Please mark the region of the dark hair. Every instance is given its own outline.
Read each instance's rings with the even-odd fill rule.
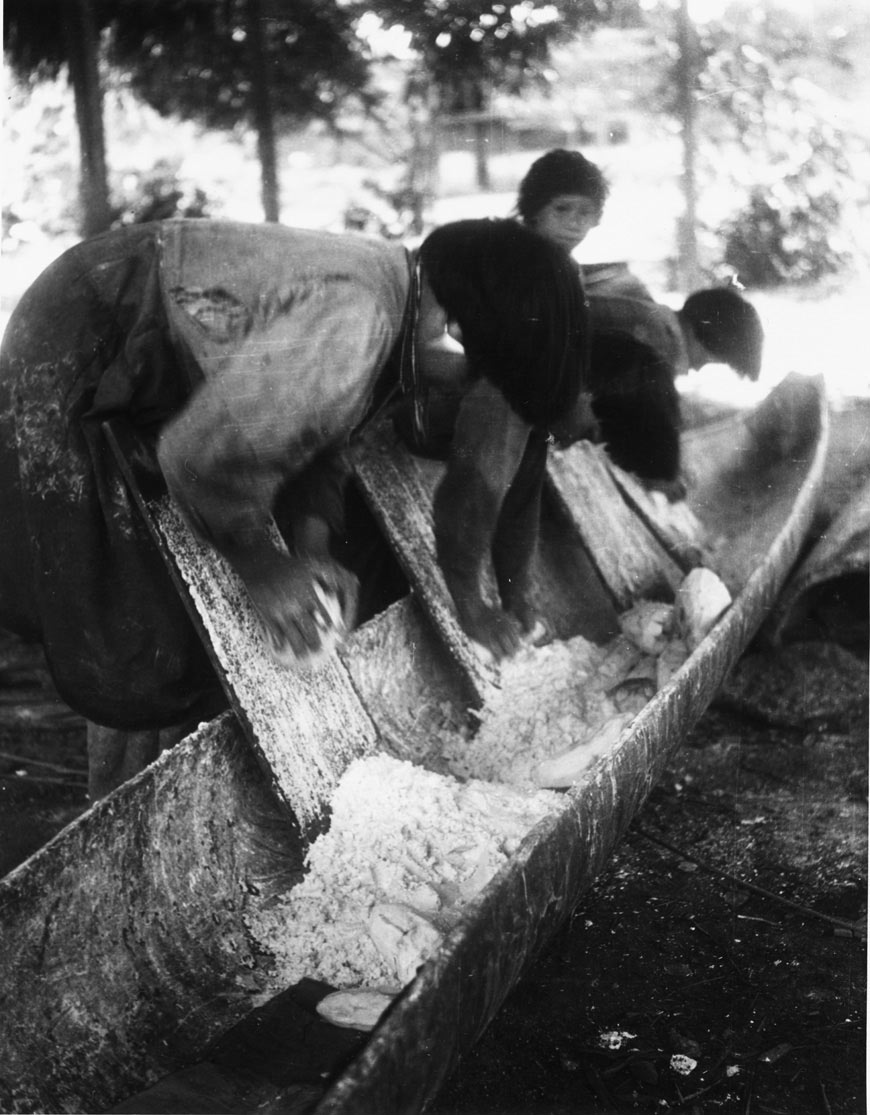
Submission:
[[[451,319],[458,323],[472,374],[488,378],[503,394],[512,408],[527,422],[545,428],[575,405],[586,374],[587,314],[581,283],[572,261],[562,249],[512,219],[473,219],[449,223],[433,231],[420,246],[420,262],[434,295]]]
[[[760,373],[764,335],[761,319],[753,306],[731,287],[722,287],[698,291],[689,296],[679,314],[689,324],[699,342],[715,357],[728,364],[742,375],[754,381],[758,379]]]
[[[609,189],[601,170],[579,152],[562,149],[554,149],[537,159],[531,166],[520,184],[516,208],[523,220],[530,221],[557,195],[580,195],[590,198],[597,204],[599,215],[603,210]]]

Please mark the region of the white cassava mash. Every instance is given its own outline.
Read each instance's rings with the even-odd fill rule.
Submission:
[[[307,857],[308,874],[280,904],[258,915],[250,927],[274,955],[283,986],[308,975],[342,988],[362,985],[399,990],[458,918],[464,904],[474,897],[512,854],[531,827],[558,803],[551,791],[528,793],[476,781],[460,782],[383,754],[356,760],[345,773],[333,797],[330,829],[313,843]]]
[[[670,677],[729,605],[727,590],[710,570],[694,571],[681,585],[674,605],[641,602],[621,617],[622,634],[601,648],[580,637],[538,648],[528,647],[501,667],[501,687],[480,712],[476,734],[440,731],[444,774],[383,754],[356,760],[343,775],[333,796],[330,829],[308,849],[306,877],[276,904],[249,915],[249,928],[263,948],[274,957],[275,985],[286,986],[306,977],[322,980],[342,990],[320,1003],[321,1014],[338,1024],[368,1030],[455,924],[467,903],[476,897],[538,821],[558,807],[559,798],[549,787],[572,786],[599,755],[610,749],[647,701]]]

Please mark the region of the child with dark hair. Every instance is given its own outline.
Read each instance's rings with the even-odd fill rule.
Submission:
[[[648,289],[622,263],[580,267],[592,322],[589,382],[601,436],[613,460],[676,499],[685,491],[679,478],[679,398],[674,377],[713,361],[727,363],[741,375],[754,380],[759,376],[764,333],[756,310],[731,286],[692,293],[678,312],[654,301]],[[580,153],[556,149],[535,161],[520,185],[516,209],[525,223],[571,254],[601,218],[608,190],[600,170]]]
[[[103,431],[103,421],[123,416],[148,448],[152,464],[193,529],[227,559],[244,582],[272,652],[282,663],[307,656],[352,623],[358,585],[332,554],[343,511],[342,450],[376,413],[435,382],[460,395],[455,436],[435,507],[437,548],[464,629],[497,657],[514,652],[532,619],[525,597],[528,554],[512,544],[516,523],[535,517],[547,426],[577,399],[583,373],[583,300],[564,253],[514,222],[462,222],[436,230],[416,259],[401,245],[357,236],[210,220],[175,220],[123,228],[83,242],[57,259],[22,297],[8,324],[0,355],[0,624],[41,645],[63,699],[88,719],[92,799],[101,796],[156,755],[160,733],[213,714],[224,703],[217,679],[150,536],[131,501]],[[501,608],[482,601],[478,570],[491,557],[503,590]],[[272,543],[268,523],[279,509],[289,552]],[[450,320],[460,321],[465,349],[445,342]]]
[[[701,347],[715,361],[727,364],[744,377],[754,382],[759,378],[763,348],[763,328],[759,316],[753,306],[742,297],[734,287],[719,287],[696,292],[687,298],[679,315]]]
[[[609,191],[609,187],[600,169],[579,152],[554,148],[533,163],[520,185],[515,209],[524,223],[571,252],[600,222]]]

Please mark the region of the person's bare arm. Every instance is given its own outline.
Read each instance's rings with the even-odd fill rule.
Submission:
[[[287,481],[306,472],[323,453],[343,441],[364,415],[376,376],[395,339],[394,329],[378,298],[363,286],[338,282],[327,298],[317,296],[318,286],[261,321],[242,340],[222,348],[207,367],[208,375],[180,412],[162,429],[157,454],[171,494],[191,526],[229,561],[244,582],[263,623],[267,640],[281,660],[316,651],[336,628],[336,610],[345,624],[356,596],[354,579],[330,557],[317,524],[318,508],[307,508],[312,522],[294,540],[294,552],[289,555],[272,542],[269,528],[276,497]]]

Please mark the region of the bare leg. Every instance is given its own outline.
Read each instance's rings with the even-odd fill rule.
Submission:
[[[159,732],[155,730],[137,731],[133,732],[109,728],[89,722],[87,727],[88,779],[89,799],[94,802],[102,798],[140,771],[159,755]]]
[[[184,724],[161,730],[127,731],[104,727],[89,721],[87,725],[88,789],[91,802],[99,800],[141,771],[158,757],[162,751],[173,746],[192,730],[197,724]]]

